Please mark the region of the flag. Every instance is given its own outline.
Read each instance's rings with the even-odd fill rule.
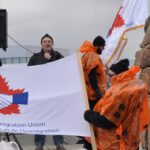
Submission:
[[[57,135],[71,135],[86,136],[90,136],[89,125],[83,118],[84,111],[86,110],[83,91],[80,74],[78,61],[75,54],[56,61],[41,65],[31,66],[7,66],[3,65],[0,69],[0,104],[2,100],[3,107],[0,107],[0,132],[22,133],[29,134]]]
[[[148,1],[146,0],[124,0],[124,1],[119,10],[114,21],[110,30],[109,31],[106,41],[106,45],[105,49],[102,54],[102,59],[105,64],[110,65],[113,63],[117,60],[118,60],[127,42],[127,37],[125,37],[125,33],[130,30],[139,28],[144,26],[145,21],[148,16]]]

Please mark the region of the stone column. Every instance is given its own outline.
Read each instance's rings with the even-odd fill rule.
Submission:
[[[142,70],[140,76],[140,78],[146,82],[148,86],[149,102],[149,109],[150,107],[150,16],[149,16],[146,21],[145,24],[144,31],[145,29],[145,35],[143,41],[140,46],[142,48],[138,51],[137,52],[135,56],[136,57],[135,60],[135,65],[140,66],[140,67]],[[150,124],[148,128],[143,135],[142,140],[142,148],[148,150],[150,150]]]

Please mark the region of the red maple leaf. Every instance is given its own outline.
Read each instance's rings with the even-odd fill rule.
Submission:
[[[21,89],[14,90],[12,89],[9,89],[8,82],[5,81],[5,77],[4,79],[0,74],[0,94],[5,94],[10,95],[23,93],[24,89],[19,90]],[[18,104],[11,104],[6,107],[1,109],[0,108],[0,113],[5,114],[13,114],[11,113],[19,114],[20,113],[19,106]]]
[[[121,26],[125,25],[125,22],[123,18],[120,14],[120,10],[123,8],[122,5],[118,12],[116,17],[110,30],[109,31],[108,35],[110,36],[112,33],[112,32],[114,29],[115,28],[121,27]]]

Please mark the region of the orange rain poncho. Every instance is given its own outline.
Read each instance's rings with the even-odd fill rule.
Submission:
[[[148,125],[149,121],[148,98],[147,91],[147,86],[142,80],[136,79],[135,74],[140,70],[139,68],[134,66],[129,70],[116,76],[112,77],[111,82],[112,86],[111,87],[106,93],[104,97],[97,103],[94,109],[94,111],[98,112],[101,115],[103,115],[109,120],[117,126],[117,128],[115,129],[106,129],[98,127],[95,127],[96,141],[98,150],[135,150],[138,148],[140,141],[140,135],[141,131],[145,129]]]
[[[80,48],[80,52],[84,53],[84,55],[82,57],[82,62],[84,74],[86,85],[86,87],[89,101],[90,100],[94,100],[96,99],[96,95],[94,90],[91,85],[89,81],[89,77],[88,76],[91,70],[95,68],[96,67],[97,67],[96,72],[96,74],[97,84],[102,95],[102,97],[105,93],[106,89],[106,77],[102,62],[99,55],[97,54],[96,49],[92,43],[88,41],[85,41],[81,47]]]

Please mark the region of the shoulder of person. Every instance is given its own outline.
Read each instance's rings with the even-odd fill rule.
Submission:
[[[40,55],[41,57],[41,52],[37,53],[35,53],[31,56],[27,65],[30,66],[35,65],[37,61],[38,60],[39,60]]]
[[[88,52],[87,55],[89,58],[100,58],[100,57],[97,53],[93,52]]]
[[[64,58],[64,57],[60,52],[53,50],[53,55],[58,58]]]
[[[41,55],[42,52],[37,52],[39,53],[35,53],[31,56],[35,57],[34,56],[36,57],[40,55]]]
[[[39,58],[42,54],[42,52],[37,52],[39,53],[33,53],[33,54],[30,59],[34,59]]]

